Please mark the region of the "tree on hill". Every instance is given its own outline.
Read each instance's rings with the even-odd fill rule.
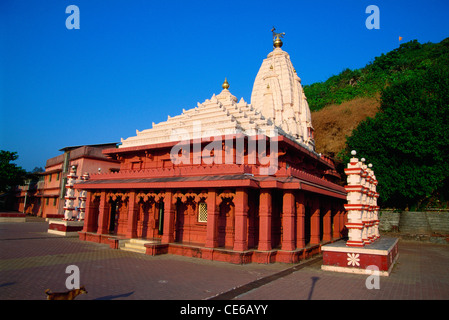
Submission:
[[[17,152],[12,152],[8,151],[0,150],[0,192],[7,192],[11,190],[14,186],[22,184],[27,174],[25,170],[19,166],[13,163],[12,162],[18,159]]]
[[[356,150],[358,155],[365,158],[374,165],[373,169],[379,182],[380,204],[384,206],[400,208],[423,206],[425,202],[433,198],[449,200],[449,72],[448,55],[426,63],[427,67],[418,72],[404,74],[382,92],[380,111],[374,117],[362,122],[347,139],[347,146],[345,152],[341,154],[342,159],[346,164],[349,160],[351,150]]]

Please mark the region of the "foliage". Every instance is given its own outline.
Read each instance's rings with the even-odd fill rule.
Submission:
[[[12,152],[8,151],[0,150],[0,192],[6,192],[10,190],[14,186],[22,184],[27,175],[26,171],[22,168],[11,162],[18,159],[17,152]]]
[[[449,183],[449,71],[448,54],[420,64],[413,74],[404,72],[389,86],[382,90],[382,97],[380,110],[374,118],[369,118],[360,124],[347,139],[347,149],[339,155],[346,164],[349,159],[349,150],[357,150],[359,156],[364,157],[374,165],[374,170],[379,183],[378,191],[380,195],[381,204],[398,208],[413,207],[435,196],[449,199],[448,189]],[[407,59],[400,58],[395,53],[390,60],[386,55],[380,58],[372,67],[390,68],[409,70]],[[419,46],[413,42],[410,46]]]
[[[331,77],[326,81],[304,86],[304,91],[307,98],[311,111],[317,111],[329,104],[341,104],[342,102],[351,100],[357,97],[371,97],[388,86],[396,82],[405,78],[411,78],[444,61],[449,62],[449,38],[448,38],[436,44],[432,43],[421,44],[416,40],[411,41],[403,44],[398,48],[387,53],[377,57],[363,68],[354,70],[346,69],[339,74]]]

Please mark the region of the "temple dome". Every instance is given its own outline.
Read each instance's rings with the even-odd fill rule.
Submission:
[[[281,49],[281,45],[274,39],[274,48],[263,61],[255,80],[251,97],[251,104],[255,110],[259,112],[269,119],[286,134],[302,145],[313,151],[315,150],[315,145],[313,137],[313,129],[311,121],[311,113],[301,84],[301,80],[296,73],[290,58],[289,54]]]

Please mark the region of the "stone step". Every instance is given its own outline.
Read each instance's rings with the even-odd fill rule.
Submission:
[[[147,243],[151,243],[155,241],[144,239],[137,239],[133,238],[129,240],[129,243],[142,245],[142,246]]]
[[[120,248],[121,250],[133,252],[138,253],[145,254],[146,252],[146,248],[142,247],[144,248],[137,248],[126,246]]]
[[[142,253],[146,253],[146,247],[144,247],[144,243],[146,243],[147,242],[143,242],[136,239],[133,239],[122,242],[120,245],[120,249],[122,250],[135,252]]]
[[[140,239],[130,239],[128,240],[121,241],[120,245],[120,249],[122,250],[135,252],[142,253],[146,253],[146,247],[143,245],[152,243],[154,244],[160,242],[156,240]]]

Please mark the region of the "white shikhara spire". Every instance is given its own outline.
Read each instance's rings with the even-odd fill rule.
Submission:
[[[289,54],[281,49],[282,41],[278,38],[284,34],[274,34],[274,50],[268,54],[267,58],[263,61],[255,80],[251,97],[251,104],[255,110],[263,114],[267,119],[272,121],[280,130],[280,133],[288,136],[302,145],[313,151],[315,150],[315,145],[313,137],[313,127],[311,121],[311,113],[301,84],[301,80],[297,74],[291,62]]]

